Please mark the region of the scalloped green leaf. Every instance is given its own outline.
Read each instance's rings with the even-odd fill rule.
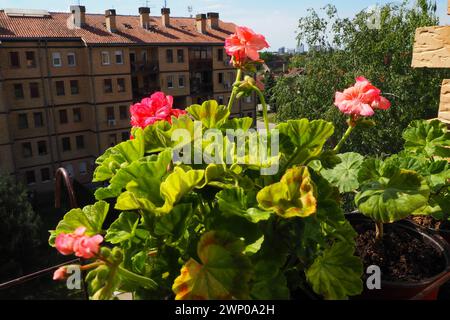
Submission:
[[[202,103],[202,105],[195,104],[187,108],[186,110],[196,121],[201,121],[204,127],[208,129],[216,128],[220,128],[225,122],[229,118],[230,112],[227,107],[223,105],[219,105],[216,100],[210,100]]]
[[[244,246],[242,241],[225,232],[220,232],[212,231],[203,235],[198,244],[197,251],[200,262],[198,262],[192,258],[182,267],[180,276],[175,279],[172,289],[176,296],[175,299],[180,300],[216,300],[245,299],[249,299],[249,282],[252,272],[251,264],[249,258],[243,254]]]
[[[99,182],[108,180],[112,178],[120,168],[126,167],[134,161],[143,157],[145,153],[145,148],[144,141],[141,136],[143,131],[136,131],[137,138],[125,141],[109,149],[101,156],[96,161],[97,167],[94,172],[93,177],[93,182]]]
[[[427,205],[430,194],[430,189],[425,179],[414,171],[401,169],[387,171],[382,177],[375,180],[369,180],[363,183],[361,187],[361,191],[356,195],[355,200],[359,210],[365,215],[376,221],[384,223],[391,223],[407,217],[418,209]]]
[[[278,124],[276,127],[280,133],[280,150],[287,155],[293,155],[291,162],[292,165],[299,164],[303,165],[312,159],[320,155],[327,140],[331,137],[334,132],[334,127],[332,123],[321,120],[310,121],[307,119],[302,119],[300,120],[290,120],[287,122]]]
[[[278,215],[284,218],[291,218],[300,217],[304,218],[316,213],[317,209],[316,190],[307,167],[294,167],[294,168],[287,170],[281,181],[264,188],[258,193],[257,198],[260,207],[266,210],[275,212]]]
[[[114,222],[110,226],[105,237],[105,240],[113,244],[117,244],[131,239],[135,236],[135,232],[139,223],[140,217],[137,213],[131,212],[124,212],[120,214],[118,219]]]
[[[253,119],[248,117],[244,117],[242,118],[238,118],[228,119],[225,123],[221,128],[222,129],[230,129],[237,130],[241,129],[245,132],[252,128],[253,123]]]
[[[315,292],[321,295],[328,300],[341,300],[346,299],[350,296],[358,295],[363,291],[363,286],[361,278],[363,271],[363,265],[360,259],[354,256],[354,247],[351,246],[344,242],[337,242],[330,248],[325,250],[320,257],[318,257],[306,272],[306,277]]]
[[[404,148],[406,151],[418,154],[422,154],[428,157],[432,157],[437,156],[446,158],[450,158],[450,133],[447,128],[447,125],[437,120],[428,121],[426,120],[416,120],[411,123],[408,128],[404,131],[403,136],[405,143]]]
[[[363,156],[357,153],[351,153],[338,154],[339,159],[340,158],[341,162],[332,169],[321,170],[321,172],[324,178],[328,180],[331,184],[339,188],[340,193],[351,192],[359,188],[358,175],[364,160]]]
[[[55,230],[51,230],[50,233],[49,243],[53,246],[57,235],[61,233],[66,233],[66,234],[74,232],[78,227],[86,227],[86,234],[91,236],[103,233],[102,227],[109,210],[109,204],[103,201],[99,201],[92,205],[87,206],[82,209],[78,208],[70,210],[58,224]]]

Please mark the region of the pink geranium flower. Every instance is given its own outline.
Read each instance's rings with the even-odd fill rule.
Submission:
[[[65,267],[60,267],[54,272],[53,276],[53,280],[64,280],[67,276],[67,268]]]
[[[141,102],[135,104],[130,107],[131,119],[131,126],[136,127],[144,128],[148,126],[153,124],[158,121],[167,121],[171,124],[171,117],[173,116],[178,117],[187,113],[183,110],[173,109],[173,96],[167,96],[162,92],[156,92],[148,98],[144,98]]]
[[[63,255],[75,254],[76,256],[81,257],[87,259],[93,258],[98,252],[100,247],[100,243],[103,242],[103,237],[100,235],[96,235],[92,237],[85,235],[86,227],[78,227],[73,233],[69,234],[62,233],[57,236],[55,242],[56,249]]]
[[[263,35],[257,34],[249,28],[245,27],[236,27],[236,32],[230,36],[225,40],[225,48],[228,55],[232,56],[237,64],[243,64],[245,60],[249,59],[253,61],[260,61],[259,51],[265,48],[268,48],[269,46]]]
[[[370,83],[365,77],[357,77],[355,85],[341,92],[337,92],[335,98],[335,104],[341,112],[348,114],[355,118],[362,116],[367,117],[373,116],[375,112],[374,109],[379,109],[386,110],[390,108],[391,104],[387,99],[381,96],[381,91]]]

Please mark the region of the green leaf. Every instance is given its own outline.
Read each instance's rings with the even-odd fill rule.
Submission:
[[[227,107],[223,105],[219,105],[216,100],[205,101],[202,105],[192,105],[185,110],[196,120],[201,121],[204,127],[208,129],[216,128],[220,128],[225,122],[229,118],[230,113]]]
[[[359,188],[358,175],[362,164],[364,160],[364,157],[357,153],[345,153],[337,155],[342,161],[332,169],[322,170],[321,172],[324,178],[328,180],[331,184],[339,188],[340,193],[351,192]]]
[[[143,157],[145,152],[144,140],[142,138],[142,131],[136,131],[136,136],[134,140],[129,140],[121,143],[109,149],[101,156],[96,161],[97,167],[94,172],[93,177],[93,182],[99,182],[108,180],[112,178],[120,168],[126,167],[134,161]]]
[[[261,208],[275,212],[278,215],[285,218],[289,218],[300,217],[304,218],[316,213],[317,205],[315,186],[311,179],[309,171],[307,167],[296,167],[286,171],[286,173],[279,182],[266,187],[259,192],[257,196],[257,200]]]
[[[291,164],[299,164],[304,165],[310,160],[320,155],[324,145],[329,137],[331,137],[334,132],[334,128],[333,124],[322,120],[315,120],[310,122],[308,119],[302,119],[300,120],[290,120],[285,123],[281,123],[276,126],[280,133],[280,149],[284,154],[289,155],[293,154]]]
[[[118,170],[114,177],[110,181],[109,187],[103,188],[96,189],[95,195],[97,200],[101,200],[109,198],[118,197],[129,182],[138,180],[149,172],[157,179],[161,179],[165,174],[172,158],[172,152],[170,149],[166,149],[157,156],[146,157],[134,162],[126,167]],[[151,192],[155,192],[155,188],[152,188]],[[159,187],[158,183],[155,187]],[[150,185],[154,187],[156,185]]]
[[[403,137],[406,142],[404,147],[406,151],[413,153],[425,155],[427,157],[432,157],[437,156],[446,158],[450,158],[450,133],[447,129],[447,125],[437,120],[428,121],[424,120],[417,120],[412,122],[408,128],[403,132]]]
[[[172,210],[174,205],[185,195],[190,192],[201,183],[204,178],[205,170],[190,170],[186,172],[180,167],[175,167],[174,172],[169,175],[164,182],[161,183],[160,190],[161,194],[165,200],[164,204],[162,208],[158,208],[159,213],[167,214]]]
[[[137,162],[123,170],[123,174],[119,175],[116,180],[110,180],[113,186],[117,185],[121,187],[126,183],[125,189],[128,191],[122,193],[118,198],[115,208],[119,210],[128,211],[140,209],[144,209],[148,211],[153,211],[155,208],[163,205],[164,201],[160,194],[160,189],[161,181],[167,173],[167,168],[171,160],[172,154],[170,149],[168,149],[159,154],[157,161]]]
[[[236,215],[241,216],[245,218],[249,221],[253,223],[257,223],[261,221],[265,221],[269,219],[271,215],[271,213],[267,211],[260,210],[257,208],[248,208],[254,203],[250,204],[248,199],[246,193],[243,188],[237,187],[232,188],[223,190],[216,195],[216,199],[218,200],[219,208],[224,215]]]
[[[391,223],[403,219],[428,203],[430,191],[425,179],[412,170],[397,169],[385,172],[383,176],[376,180],[370,180],[365,182],[361,187],[361,191],[355,196],[355,201],[361,213],[377,221],[384,223]]]
[[[228,119],[225,123],[221,128],[222,130],[226,129],[230,129],[237,130],[241,129],[245,132],[246,132],[252,127],[253,123],[253,119],[248,117],[244,117],[242,118],[238,118]]]
[[[336,242],[331,248],[324,251],[322,255],[316,259],[306,272],[307,279],[316,293],[321,295],[328,300],[340,300],[345,299],[351,296],[359,295],[363,289],[362,279],[363,267],[361,260],[353,255],[354,251],[353,247],[344,242]]]
[[[73,233],[78,227],[86,227],[86,234],[91,236],[103,233],[102,226],[109,210],[109,204],[103,201],[99,201],[93,205],[89,205],[81,209],[79,208],[70,210],[58,224],[55,230],[50,231],[50,236],[49,243],[53,246],[57,235],[61,233],[67,233],[65,234]]]
[[[243,254],[244,246],[242,241],[232,236],[225,232],[217,232],[214,231],[204,234],[198,244],[197,250],[200,263],[191,258],[181,269],[181,274],[174,282],[172,289],[176,295],[175,299],[180,300],[195,300],[200,299],[205,300],[248,299],[249,295],[249,289],[248,285],[251,275],[251,264],[248,258]]]
[[[180,204],[174,207],[171,212],[158,218],[155,224],[155,234],[161,236],[169,236],[176,240],[180,238],[186,230],[186,222],[188,218],[193,213],[192,204],[188,203],[189,204]]]
[[[119,217],[116,221],[112,223],[108,230],[106,235],[105,240],[113,244],[117,244],[128,240],[134,237],[136,229],[138,225],[139,221],[139,215],[133,212],[124,212],[119,215]]]

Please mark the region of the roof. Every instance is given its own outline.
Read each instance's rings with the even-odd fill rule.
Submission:
[[[86,23],[81,29],[70,29],[67,23],[70,13],[58,13],[52,12],[48,16],[38,17],[8,16],[4,11],[0,9],[0,40],[10,39],[14,40],[27,39],[79,39],[90,45],[115,44],[139,44],[184,43],[189,44],[202,43],[223,44],[226,37],[235,32],[235,24],[219,21],[219,29],[215,30],[208,28],[206,34],[199,33],[196,29],[194,18],[170,17],[170,28],[162,27],[162,17],[150,16],[150,30],[143,29],[140,25],[140,16],[116,15],[117,32],[111,33],[107,30],[105,23],[105,16],[101,14],[86,14]]]

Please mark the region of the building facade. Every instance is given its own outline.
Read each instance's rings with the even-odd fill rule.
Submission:
[[[162,8],[160,16],[150,16],[150,8],[140,8],[137,16],[120,16],[113,10],[106,10],[105,15],[87,14],[84,6],[71,6],[70,13],[51,13],[40,10],[0,10],[0,170],[15,176],[32,190],[48,191],[53,189],[53,175],[57,168],[65,167],[73,178],[82,183],[90,183],[95,159],[108,148],[129,138],[130,130],[129,105],[158,90],[174,97],[174,107],[183,109],[192,104],[214,99],[224,104],[228,102],[236,74],[229,61],[223,47],[225,38],[234,31],[235,25],[221,21],[217,13],[200,14],[193,18],[174,18],[170,16],[170,9]],[[256,97],[241,99],[233,108],[231,117],[244,116],[256,117]]]

